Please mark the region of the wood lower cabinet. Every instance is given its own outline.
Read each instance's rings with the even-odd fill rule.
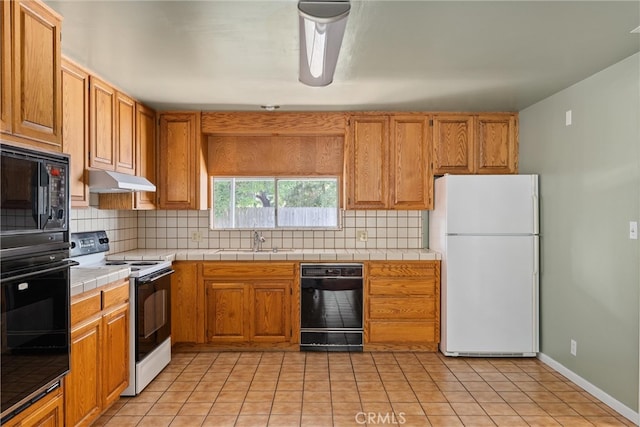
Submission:
[[[420,349],[436,351],[440,337],[440,261],[400,261],[396,262],[366,262],[365,305],[365,349],[371,350],[380,349]]]
[[[71,303],[71,357],[70,372],[65,378],[65,426],[89,426],[120,397],[120,393],[128,386],[129,372],[129,280],[106,285],[99,289],[74,296]]]
[[[196,262],[182,261],[171,264],[175,272],[172,276],[171,283],[171,335],[172,343],[200,343],[204,341],[204,327],[201,319],[204,319],[204,287],[202,283],[199,279],[198,272],[200,263]]]
[[[64,418],[64,393],[63,388],[61,387],[53,391],[13,418],[3,425],[5,427],[61,427],[66,426]]]
[[[1,74],[0,130],[8,135],[9,141],[53,151],[60,151],[62,142],[62,96],[61,73],[61,31],[62,17],[41,2],[33,0],[2,1],[2,59]]]
[[[198,275],[205,303],[202,315],[196,313],[196,319],[190,321],[188,325],[195,326],[195,334],[183,334],[182,337],[197,339],[202,330],[202,340],[196,342],[232,347],[269,347],[286,348],[297,342],[297,322],[292,321],[300,316],[296,305],[291,304],[299,298],[297,283],[298,264],[293,262],[265,262],[259,261],[231,262],[222,261],[200,263]],[[194,299],[197,294],[185,283],[192,281],[194,276],[193,267],[185,266],[180,280],[176,286],[178,290],[182,290],[181,296]]]

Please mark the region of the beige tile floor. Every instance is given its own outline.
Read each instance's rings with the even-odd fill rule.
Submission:
[[[94,426],[277,426],[482,426],[630,426],[635,425],[536,359],[501,359],[447,358],[438,353],[408,352],[354,353],[242,352],[201,352],[197,353],[175,353],[169,366],[137,397],[120,399]]]

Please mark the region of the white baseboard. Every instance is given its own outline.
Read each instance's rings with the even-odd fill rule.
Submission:
[[[538,359],[576,384],[595,397],[632,422],[633,422],[640,426],[640,414],[634,411],[599,388],[589,382],[550,357],[542,353],[538,353]]]

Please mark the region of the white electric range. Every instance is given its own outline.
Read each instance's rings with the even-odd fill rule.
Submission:
[[[129,385],[121,395],[128,396],[136,396],[167,366],[171,359],[171,312],[171,276],[174,272],[170,261],[162,260],[107,260],[105,255],[109,248],[109,240],[105,231],[72,233],[70,238],[71,246],[70,253],[73,260],[80,264],[74,268],[99,269],[105,267],[117,266],[130,267],[130,320]]]

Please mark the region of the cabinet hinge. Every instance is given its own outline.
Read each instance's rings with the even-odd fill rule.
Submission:
[[[292,288],[290,288],[290,295],[294,294],[293,293]]]
[[[429,122],[429,126],[433,126],[433,119],[430,119]]]

